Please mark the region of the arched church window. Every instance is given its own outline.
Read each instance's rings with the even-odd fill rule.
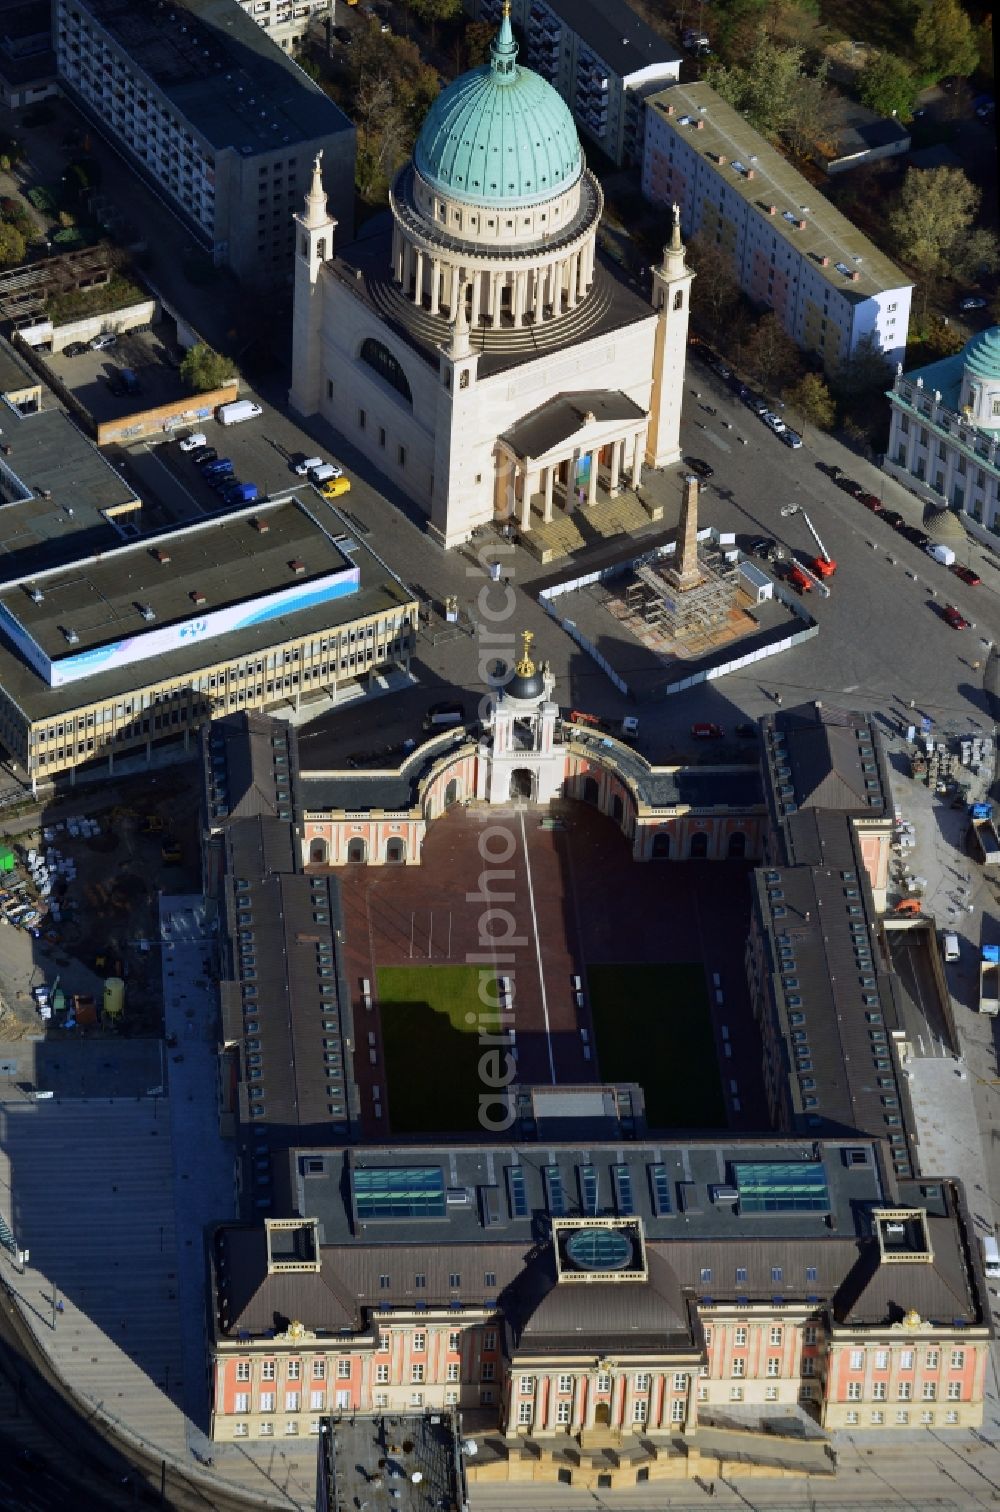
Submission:
[[[412,392],[403,368],[391,351],[380,342],[372,338],[365,338],[360,350],[360,359],[368,365],[412,407]]]
[[[463,370],[460,375],[460,388],[464,389],[469,387],[470,376],[468,370]]]
[[[325,238],[320,238],[317,243],[317,257],[320,262],[324,262],[326,259],[326,243]]]
[[[679,290],[675,292],[673,306],[674,310],[681,310],[683,307],[683,290]]]

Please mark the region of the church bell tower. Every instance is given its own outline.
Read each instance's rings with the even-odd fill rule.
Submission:
[[[684,245],[681,240],[679,206],[675,203],[671,209],[671,231],[660,265],[653,269],[652,303],[657,316],[646,456],[647,466],[660,467],[674,463],[680,458],[680,422],[689,317],[690,289],[694,274],[686,265]]]
[[[329,213],[322,178],[322,149],[315,158],[310,189],[306,196],[303,210],[295,215],[296,239],[294,270],[292,384],[289,394],[289,405],[302,416],[315,414],[321,408],[321,362],[323,315],[323,292],[319,274],[324,262],[333,256],[337,222]]]

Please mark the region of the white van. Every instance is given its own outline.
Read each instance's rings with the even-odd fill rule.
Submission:
[[[944,544],[932,542],[926,545],[925,550],[928,555],[941,564],[947,567],[951,567],[956,559],[955,551],[950,547]]]
[[[223,425],[232,425],[258,417],[263,413],[261,406],[249,399],[244,399],[231,402],[218,406],[216,410],[216,419]]]
[[[1000,1249],[998,1249],[997,1238],[993,1235],[989,1234],[982,1237],[982,1244],[985,1273],[988,1279],[1000,1279]]]
[[[945,932],[942,936],[942,953],[946,963],[951,963],[960,960],[960,948],[958,936],[953,932]]]

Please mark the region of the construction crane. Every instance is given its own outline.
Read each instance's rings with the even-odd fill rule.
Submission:
[[[825,579],[833,576],[837,569],[837,562],[831,558],[809,516],[802,506],[792,503],[781,508],[780,513],[782,517],[788,517],[796,514],[800,515],[814,539],[819,549],[819,554],[808,563],[812,573],[817,579]]]

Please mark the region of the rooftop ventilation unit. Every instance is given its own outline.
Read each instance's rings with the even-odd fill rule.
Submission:
[[[204,593],[199,590],[193,590],[189,593],[189,597],[192,602],[197,605],[203,605],[206,601],[206,597]]]
[[[139,603],[137,608],[141,618],[146,622],[153,621],[156,617],[155,611],[151,605],[147,603]]]
[[[44,594],[41,588],[31,585],[26,588],[27,595],[33,603],[40,604],[44,599]]]
[[[72,645],[78,644],[80,638],[78,633],[71,627],[62,627],[62,632],[67,644]]]

